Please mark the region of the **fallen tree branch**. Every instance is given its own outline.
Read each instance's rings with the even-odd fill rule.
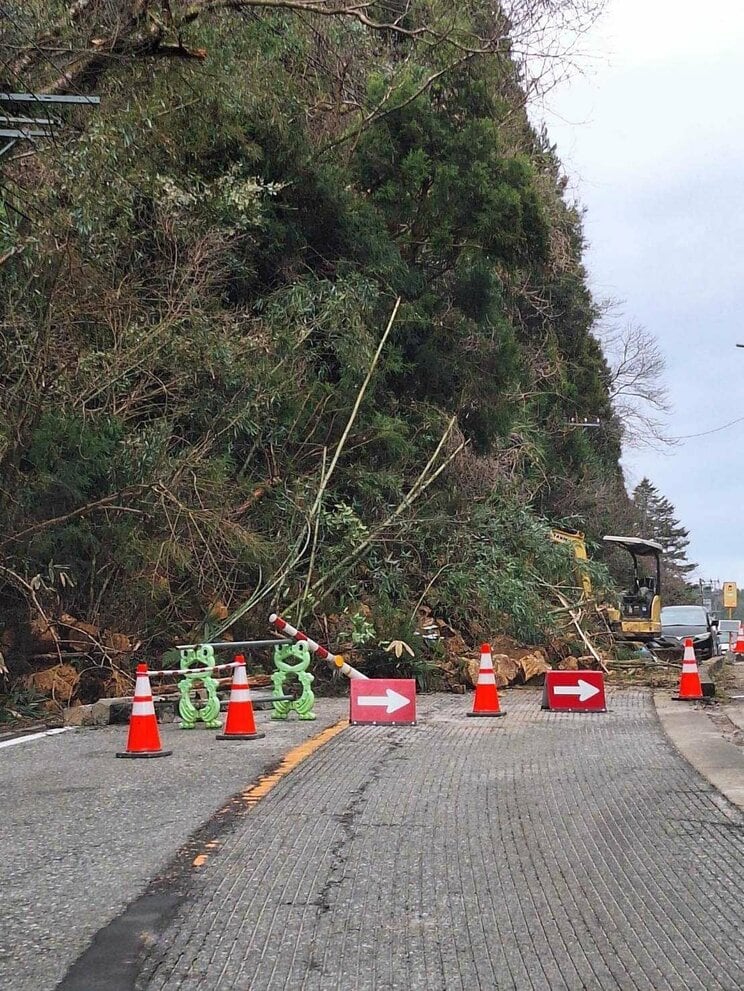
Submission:
[[[29,535],[59,524],[67,522],[103,508],[110,508],[119,500],[125,499],[153,487],[149,483],[130,487],[111,494],[60,516],[37,522],[12,535],[0,541],[0,549],[10,544],[15,543]],[[118,506],[117,509],[127,511],[127,507]]]
[[[261,501],[272,491],[281,480],[279,477],[273,477],[262,483],[255,488],[247,500],[246,500],[230,512],[230,518],[237,520]]]
[[[581,625],[582,614],[581,609],[571,603],[558,588],[546,582],[536,574],[532,573],[536,581],[543,587],[549,590],[561,604],[561,612],[567,613],[573,626],[594,659],[606,674],[610,671],[601,656],[588,637]]]
[[[305,585],[299,607],[297,620],[298,624],[302,622],[305,605],[311,583],[316,556],[321,515],[320,511],[320,505],[318,505],[314,521],[314,527],[307,574],[305,581]],[[327,448],[323,447],[323,452],[321,466],[321,470],[320,489],[324,488],[326,483],[326,470]]]
[[[62,656],[58,632],[40,602],[32,585],[21,576],[8,567],[0,565],[0,573],[5,575],[9,583],[19,589],[31,602],[44,623],[52,637],[56,650],[56,654],[61,662]]]
[[[550,586],[545,587],[549,587],[561,604],[568,612],[574,626],[580,637],[595,660],[606,674],[610,671],[601,656],[589,639],[580,624],[580,618],[581,614],[575,610],[561,592]]]
[[[335,451],[327,472],[322,477],[314,503],[310,513],[311,520],[319,510],[324,492],[328,485],[344,446],[378,362],[384,346],[394,323],[401,303],[400,295],[396,300],[392,313],[372,360],[366,376],[358,392],[346,425]]]

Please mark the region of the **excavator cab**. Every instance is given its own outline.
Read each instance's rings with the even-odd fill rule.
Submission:
[[[664,549],[658,542],[641,538],[607,535],[602,538],[608,544],[621,547],[631,555],[633,562],[633,581],[631,587],[620,595],[619,608],[608,608],[608,618],[614,637],[619,640],[649,642],[661,636],[661,556]],[[642,569],[639,565],[639,560],[645,561],[647,567]],[[653,571],[650,575],[643,572]]]

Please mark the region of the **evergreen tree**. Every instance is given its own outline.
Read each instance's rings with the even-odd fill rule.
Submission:
[[[689,532],[676,517],[675,507],[666,497],[662,496],[648,478],[644,477],[633,492],[633,505],[636,512],[636,529],[637,535],[658,541],[664,548],[663,562],[667,575],[682,580],[698,565],[687,560],[687,548],[689,544]]]
[[[639,529],[638,535],[651,537],[650,529],[652,525],[652,509],[654,499],[659,497],[656,489],[648,478],[644,477],[636,487],[633,493],[632,500],[637,513],[637,522]]]

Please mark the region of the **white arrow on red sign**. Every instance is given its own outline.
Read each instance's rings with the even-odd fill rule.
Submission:
[[[371,696],[359,695],[356,700],[356,704],[360,706],[386,708],[387,715],[393,713],[410,704],[411,700],[390,688],[388,688],[384,696]]]
[[[552,690],[555,695],[570,696],[576,696],[582,703],[600,693],[599,688],[582,679],[578,679],[576,685],[555,685]]]

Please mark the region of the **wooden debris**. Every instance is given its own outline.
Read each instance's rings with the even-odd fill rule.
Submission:
[[[116,697],[127,696],[133,693],[135,681],[133,676],[118,669],[112,669],[110,676],[106,682],[103,690],[106,697]]]
[[[574,626],[580,637],[588,649],[592,657],[606,674],[609,669],[599,653],[591,642],[580,624],[581,612],[577,607],[573,607],[558,589],[552,588],[551,590],[556,597],[567,610]]]
[[[505,654],[496,654],[493,658],[495,672],[497,676],[497,683],[500,687],[504,687],[514,683],[519,679],[523,672],[519,662]]]
[[[63,612],[59,619],[60,624],[63,629],[63,639],[67,648],[74,651],[79,650],[84,650],[99,643],[101,632],[97,626],[77,619],[69,614]]]
[[[473,687],[475,687],[477,683],[480,665],[480,661],[479,658],[468,657],[463,659],[464,667],[469,684]]]
[[[30,636],[32,648],[41,652],[53,651],[58,644],[59,640],[56,629],[53,624],[40,617],[35,617],[29,621]]]
[[[130,653],[133,649],[132,643],[130,639],[126,634],[104,630],[103,635],[103,644],[114,654],[123,654]]]
[[[496,685],[501,688],[524,683],[541,676],[552,668],[543,651],[523,647],[518,649],[522,656],[517,658],[504,654],[492,654]],[[462,658],[463,672],[468,684],[473,688],[477,684],[478,674],[480,666],[480,655]]]

